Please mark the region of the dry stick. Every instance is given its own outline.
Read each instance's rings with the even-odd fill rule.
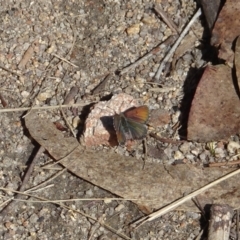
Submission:
[[[151,132],[150,134],[149,132],[149,135],[159,141],[163,142],[163,143],[178,144],[185,142],[187,141],[183,140],[177,140],[162,138],[160,137],[156,134]]]
[[[39,192],[44,190],[55,186],[54,184],[51,184],[44,187],[40,188],[39,188],[35,190],[31,190],[32,194],[33,193]],[[26,192],[30,192],[30,190],[26,190],[28,191],[24,191]],[[41,183],[44,185],[45,183],[46,182]]]
[[[163,20],[172,31],[176,33],[179,33],[178,28],[172,20],[168,18],[166,14],[163,10],[159,5],[156,5],[154,8],[155,11],[160,15]]]
[[[56,54],[52,54],[54,57],[58,58],[63,61],[66,62],[76,68],[78,68],[78,66],[72,63],[66,59],[61,57]]]
[[[12,197],[8,199],[0,204],[0,208],[1,207],[5,205],[15,199],[13,198],[15,197]]]
[[[157,72],[155,76],[155,80],[159,82],[160,76],[165,65],[171,57],[182,40],[189,30],[190,28],[196,20],[201,14],[201,9],[199,8],[197,12],[195,14],[191,20],[182,32],[179,37],[175,43],[172,47],[171,49],[162,61]]]
[[[0,109],[0,113],[15,112],[31,110],[43,110],[52,109],[56,109],[62,107],[60,108],[75,107],[84,106],[90,104],[89,102],[85,102],[85,103],[67,104],[63,105],[49,106],[36,107],[38,106],[31,107],[27,107],[13,108],[4,109]]]
[[[94,221],[98,222],[107,229],[109,230],[118,236],[119,236],[126,240],[132,240],[132,239],[122,233],[121,233],[105,223],[104,222],[97,219],[79,210],[73,209],[69,207],[68,206],[58,202],[54,200],[50,200],[42,197],[36,196],[22,192],[0,187],[0,190],[7,191],[11,191],[18,194],[24,195],[30,197],[36,198],[41,200],[41,202],[52,203],[57,205],[61,207],[72,211],[80,214],[85,217],[93,220]],[[13,200],[22,201],[19,199],[20,200],[15,199]]]
[[[101,225],[97,222],[94,224],[93,224],[90,230],[90,234],[91,233],[88,239],[89,240],[91,240],[93,236],[96,231]]]
[[[240,173],[240,169],[238,169],[216,180],[197,190],[182,198],[155,212],[138,220],[138,221],[134,223],[134,226],[139,226],[145,223],[153,220],[173,210],[185,202],[192,199],[193,198],[210,188],[229,178],[234,176],[235,175]]]
[[[225,240],[229,239],[231,225],[233,210],[229,205],[225,204],[213,204],[211,207],[210,212],[211,214],[209,223],[208,236],[208,240]]]
[[[221,162],[211,163],[208,164],[208,167],[214,167],[229,166],[236,165],[240,164],[240,160],[236,160],[236,161]]]
[[[135,62],[127,67],[123,68],[120,72],[119,74],[122,75],[132,69],[135,68],[139,65],[144,61],[152,57],[157,54],[168,45],[171,45],[171,42],[174,41],[175,37],[176,36],[172,36],[167,39],[167,40],[160,44],[145,55],[143,57],[139,59]]]
[[[21,185],[19,189],[19,192],[23,192],[30,177],[33,171],[35,164],[40,157],[40,156],[44,151],[45,150],[44,147],[41,146],[38,151],[31,163],[25,174]],[[2,209],[1,213],[3,217],[4,218],[7,214],[10,209],[11,205],[12,205],[13,201],[12,201]],[[16,194],[15,199],[19,198],[21,196],[18,194]]]

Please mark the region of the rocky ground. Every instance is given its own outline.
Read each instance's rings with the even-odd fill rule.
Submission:
[[[205,64],[203,57],[205,53],[203,24],[200,20],[196,21],[187,37],[189,44],[173,60],[173,64],[158,83],[152,81],[161,61],[172,45],[171,40],[176,33],[159,16],[153,9],[155,4],[159,4],[169,18],[173,20],[180,32],[189,21],[198,8],[194,1],[163,0],[121,1],[112,0],[54,1],[14,1],[9,1],[0,1],[0,33],[0,84],[2,109],[35,106],[53,106],[63,103],[66,95],[72,87],[78,87],[79,91],[76,101],[98,102],[103,99],[109,99],[112,95],[123,92],[129,94],[144,104],[148,105],[151,110],[160,109],[164,111],[165,120],[157,130],[165,138],[180,139],[176,126],[179,120],[181,103],[186,89],[190,91],[196,84],[193,76],[197,75],[197,70]],[[26,201],[14,201],[8,214],[2,221],[0,228],[0,239],[111,239],[125,239],[121,235],[80,214],[51,203],[33,202],[31,198]],[[200,213],[175,211],[133,230],[129,224],[143,215],[134,203],[128,202],[91,200],[66,203],[71,209],[78,209],[85,213],[104,222],[125,235],[130,239],[189,239],[196,239],[208,222],[202,220]],[[24,111],[1,112],[0,119],[1,123],[0,138],[1,142],[0,155],[0,171],[1,187],[18,190],[24,171],[39,147],[31,138],[25,129],[23,117]],[[73,199],[114,197],[113,195],[65,171],[49,183],[55,185],[38,192],[39,196],[51,199]],[[186,142],[179,146],[165,143],[161,145],[162,152],[169,163],[186,158],[191,163],[213,161],[215,157],[206,145],[193,142]],[[42,168],[48,163],[53,161],[46,152],[41,155],[27,186],[32,187],[46,180],[59,171],[60,167],[49,169]],[[164,41],[167,41],[160,51],[122,75],[116,74],[149,52]],[[65,126],[65,122],[60,111],[56,109],[41,111],[44,116]],[[75,115],[70,110],[66,110],[66,117],[71,123],[76,116],[83,114],[80,107]],[[215,153],[222,157],[229,155],[228,150],[216,145]],[[93,94],[92,92],[107,75],[111,74],[106,85]],[[1,191],[1,202],[6,201],[14,193]],[[76,123],[72,125],[76,134],[80,131]]]

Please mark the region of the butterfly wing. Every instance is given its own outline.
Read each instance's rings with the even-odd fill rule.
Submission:
[[[140,123],[146,123],[147,119],[148,121],[149,115],[149,108],[145,105],[138,107],[129,109],[124,112],[123,113],[126,119],[132,120],[132,121]]]
[[[124,134],[124,130],[122,125],[121,118],[122,118],[121,114],[115,114],[113,118],[114,127],[116,132],[117,138],[118,141],[120,145],[122,145],[126,142],[126,138]]]
[[[130,120],[132,119],[127,119],[127,123],[128,127],[131,137],[131,139],[141,139],[145,137],[147,133],[147,128],[145,124],[134,121]]]

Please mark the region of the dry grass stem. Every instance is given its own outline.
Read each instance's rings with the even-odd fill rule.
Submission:
[[[66,59],[61,57],[56,54],[51,54],[55,57],[58,58],[63,61],[71,65],[76,68],[78,68],[78,66],[72,63]]]
[[[54,187],[54,184],[50,184],[50,185],[40,188],[39,188],[35,190],[29,189],[25,191],[26,193],[30,192],[34,193],[35,192],[39,192],[46,189],[53,187]],[[39,187],[39,186],[40,185],[36,186]],[[45,182],[44,183],[45,185]]]
[[[168,17],[161,7],[158,5],[157,4],[154,8],[155,11],[160,15],[163,20],[171,30],[175,33],[179,33],[178,28],[173,21],[169,18]]]
[[[48,106],[42,106],[36,107],[38,106],[32,107],[26,107],[14,108],[4,109],[0,109],[0,113],[13,112],[21,112],[31,110],[42,110],[57,109],[61,107],[62,108],[75,107],[84,106],[89,104],[91,104],[87,102],[85,103],[68,104],[64,105]]]
[[[38,196],[33,195],[29,193],[34,188],[30,189],[26,190],[27,191],[22,192],[15,190],[7,188],[4,188],[0,187],[0,190],[19,194],[34,198],[40,199],[42,200],[35,200],[17,199],[11,199],[17,201],[30,202],[34,202],[39,203],[39,202],[43,203],[44,202],[53,203],[66,202],[85,201],[139,201],[143,200],[143,199],[136,198],[138,199],[131,198],[127,199],[121,198],[89,198],[65,199],[59,200],[61,199],[53,200],[47,200],[42,198]],[[150,200],[145,200],[144,198],[144,201],[158,201],[158,199]],[[39,189],[41,190],[45,189],[43,188]],[[50,184],[49,187],[52,187]]]
[[[201,9],[199,8],[198,10],[190,21],[182,32],[177,40],[163,60],[162,60],[158,70],[155,76],[155,80],[158,81],[160,80],[160,77],[162,73],[164,67],[175,51],[178,46],[189,30],[190,28],[196,20],[201,14]]]
[[[8,199],[0,204],[0,208],[5,206],[7,204],[13,200],[14,200],[14,197],[12,197]]]
[[[146,60],[147,60],[157,54],[168,45],[170,45],[174,38],[173,37],[169,37],[167,40],[162,43],[161,43],[156,47],[142,57],[140,58],[132,64],[124,68],[120,71],[119,75],[122,75],[127,72],[133,69],[134,68],[135,68],[139,65]]]

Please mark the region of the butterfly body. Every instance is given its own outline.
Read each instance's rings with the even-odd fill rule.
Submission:
[[[113,120],[116,133],[119,144],[123,144],[127,141],[125,140],[141,139],[145,137],[147,133],[147,128],[145,124],[147,122],[149,115],[149,111],[148,107],[144,105],[145,106],[135,107],[131,108],[119,114],[115,114]]]

